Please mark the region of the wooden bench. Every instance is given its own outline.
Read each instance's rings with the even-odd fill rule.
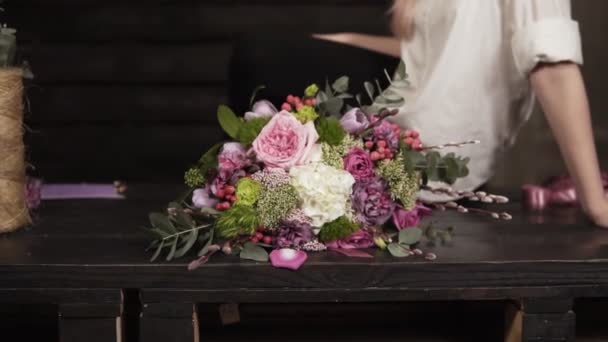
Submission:
[[[379,251],[374,259],[352,259],[332,252],[310,255],[310,259],[300,271],[293,272],[232,257],[220,256],[204,267],[191,272],[186,269],[188,259],[171,262],[150,263],[144,249],[149,241],[141,227],[147,225],[146,214],[152,210],[159,210],[167,200],[177,192],[178,187],[131,186],[128,200],[121,201],[70,201],[45,203],[37,226],[0,238],[0,303],[53,303],[58,305],[61,341],[121,341],[121,315],[124,309],[121,295],[125,289],[139,289],[141,302],[140,341],[198,341],[196,303],[277,303],[394,302],[456,300],[511,300],[515,319],[510,324],[508,341],[574,341],[575,314],[572,310],[573,298],[608,297],[608,235],[590,226],[575,210],[552,211],[542,215],[523,212],[517,203],[505,206],[514,216],[514,221],[506,222],[470,214],[438,213],[433,217],[443,225],[455,225],[457,234],[451,245],[433,248],[440,258],[432,262],[415,258],[397,259]]]

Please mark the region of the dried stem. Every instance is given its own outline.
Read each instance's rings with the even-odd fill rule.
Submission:
[[[478,144],[482,143],[478,140],[471,140],[462,142],[455,143],[457,142],[452,142],[444,144],[431,146],[426,146],[422,147],[422,151],[430,150],[443,149],[449,147],[461,147],[467,145]]]

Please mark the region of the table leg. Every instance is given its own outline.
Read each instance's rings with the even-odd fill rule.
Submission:
[[[140,342],[180,342],[189,341],[199,342],[198,321],[196,306],[194,303],[142,303],[142,312],[140,318]]]
[[[573,305],[573,299],[551,298],[545,299],[523,299],[509,310],[507,316],[507,326],[505,338],[505,342],[536,342],[540,341],[547,342],[573,342],[575,339],[575,314],[572,309]]]
[[[114,304],[59,304],[59,342],[123,342],[123,335],[121,311],[121,306]]]

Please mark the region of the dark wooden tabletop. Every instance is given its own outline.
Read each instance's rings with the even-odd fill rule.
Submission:
[[[441,226],[455,226],[456,234],[450,246],[422,247],[437,254],[439,259],[431,262],[417,257],[398,259],[379,251],[374,259],[349,258],[333,252],[313,254],[299,272],[276,269],[272,266],[221,255],[197,271],[187,271],[186,266],[192,257],[170,262],[149,263],[149,254],[143,252],[150,240],[141,228],[147,224],[147,212],[162,209],[164,204],[179,192],[179,186],[131,186],[128,200],[90,200],[45,202],[36,225],[16,233],[0,237],[0,288],[167,288],[217,291],[243,289],[274,289],[278,291],[292,289],[341,290],[348,300],[348,290],[352,291],[352,299],[356,301],[357,291],[407,288],[423,290],[450,288],[473,289],[502,289],[516,287],[561,286],[565,287],[598,286],[608,285],[608,232],[595,228],[575,209],[552,210],[542,214],[525,212],[517,202],[500,208],[514,215],[513,221],[500,221],[474,214],[460,214],[453,212],[436,212],[432,218]]]

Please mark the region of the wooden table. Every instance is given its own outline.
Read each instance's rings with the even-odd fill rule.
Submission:
[[[523,326],[512,328],[512,332],[522,331],[521,341],[573,341],[575,321],[572,305],[574,298],[593,297],[608,297],[608,233],[594,228],[575,210],[554,210],[541,214],[525,213],[516,202],[501,208],[513,214],[514,220],[507,222],[471,214],[437,213],[431,218],[443,226],[455,225],[456,235],[451,245],[432,248],[440,257],[432,263],[418,258],[397,259],[379,251],[375,259],[352,259],[332,252],[313,255],[300,271],[294,272],[231,257],[219,256],[203,268],[190,272],[186,268],[189,258],[171,262],[148,263],[149,255],[143,251],[149,241],[141,228],[147,224],[147,212],[160,209],[177,192],[175,187],[131,186],[128,200],[120,201],[97,200],[53,202],[44,203],[37,226],[0,238],[0,303],[56,303],[59,309],[61,341],[117,341],[121,339],[122,294],[125,289],[138,289],[142,305],[140,327],[140,341],[191,341],[197,338],[195,303],[311,303],[334,302],[380,302],[508,299],[518,304],[515,316]]]

